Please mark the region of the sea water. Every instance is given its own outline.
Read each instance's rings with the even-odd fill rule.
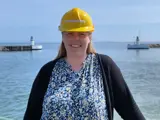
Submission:
[[[160,49],[156,48],[151,49],[147,50],[127,50],[127,43],[105,42],[98,42],[94,44],[94,48],[95,47],[98,53],[106,54],[112,58],[120,68],[126,82],[130,89],[132,94],[140,109],[146,118],[148,120],[160,120]],[[59,46],[59,43],[44,43],[43,46],[43,50],[35,51],[22,51],[18,52],[14,51],[10,52],[0,52],[0,120],[22,120],[24,115],[31,87],[34,80],[41,67],[46,63],[54,59],[57,54]],[[114,120],[120,120],[120,117],[115,110],[115,115]]]

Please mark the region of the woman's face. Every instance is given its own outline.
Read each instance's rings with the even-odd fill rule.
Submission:
[[[71,54],[82,55],[86,54],[86,53],[88,46],[89,42],[90,44],[91,37],[91,33],[85,32],[63,32],[62,35],[62,40],[66,49],[67,53],[67,54]]]

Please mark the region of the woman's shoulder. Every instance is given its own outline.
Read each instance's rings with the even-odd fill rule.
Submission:
[[[114,60],[108,55],[100,53],[96,53],[97,56],[99,60],[101,60],[103,62],[110,64],[114,63]]]
[[[56,60],[51,60],[43,65],[40,69],[41,72],[46,72],[52,70],[55,64],[58,60],[59,59],[54,59]]]

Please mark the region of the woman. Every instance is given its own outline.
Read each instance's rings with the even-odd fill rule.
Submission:
[[[78,8],[73,8],[67,12],[63,15],[59,29],[62,33],[62,41],[58,55],[55,60],[51,61],[43,66],[39,72],[33,84],[32,89],[30,94],[26,111],[24,116],[24,120],[113,120],[113,109],[115,108],[121,117],[125,120],[145,120],[136,103],[133,98],[127,85],[124,80],[118,67],[110,57],[106,55],[96,53],[92,45],[92,33],[94,30],[94,28],[91,17],[84,11]]]

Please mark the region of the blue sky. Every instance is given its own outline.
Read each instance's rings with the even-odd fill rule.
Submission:
[[[93,35],[94,41],[117,41],[121,42],[126,41],[134,41],[136,35],[140,34],[141,41],[149,41],[153,42],[156,41],[160,42],[160,0],[111,0],[82,0],[78,1],[74,0],[25,0],[0,0],[0,43],[5,42],[28,42],[31,35],[33,36],[36,42],[61,42],[61,35],[58,30],[58,26],[61,18],[64,13],[74,7],[79,7],[87,11],[92,17],[93,21],[95,25],[95,31]]]

